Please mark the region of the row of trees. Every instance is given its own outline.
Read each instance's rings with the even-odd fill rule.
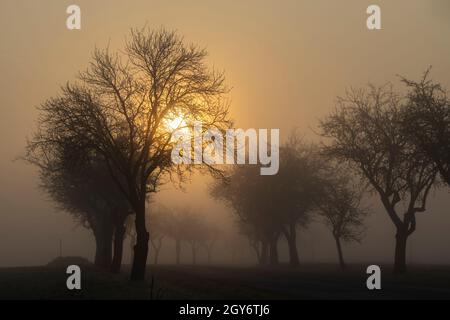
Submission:
[[[153,250],[153,263],[157,264],[164,239],[173,241],[174,245],[175,258],[176,264],[180,264],[181,260],[182,244],[186,244],[191,247],[192,259],[192,264],[197,264],[198,250],[203,249],[206,251],[208,264],[212,262],[212,253],[215,245],[220,235],[220,229],[205,216],[204,214],[189,207],[173,209],[163,206],[156,206],[149,215],[147,220],[148,222],[147,227],[150,234],[150,243]],[[130,230],[134,240],[134,230]]]
[[[365,229],[364,220],[369,211],[360,204],[364,195],[378,195],[388,216],[396,227],[394,265],[394,273],[406,273],[406,251],[407,239],[416,229],[416,214],[424,212],[431,189],[449,185],[450,148],[450,101],[441,85],[429,80],[429,69],[419,82],[401,78],[406,87],[405,94],[397,93],[391,84],[379,87],[371,85],[365,89],[350,89],[344,97],[338,98],[336,109],[319,123],[323,142],[320,146],[306,145],[294,134],[280,150],[280,170],[277,176],[260,176],[256,168],[249,166],[238,166],[231,171],[229,181],[215,182],[211,192],[214,197],[224,200],[233,208],[238,218],[241,232],[247,236],[261,264],[276,264],[278,260],[277,245],[280,236],[284,236],[288,245],[291,265],[298,265],[299,261],[296,243],[296,233],[298,229],[307,228],[314,215],[319,215],[332,233],[336,243],[340,265],[345,268],[341,242],[361,241]]]
[[[450,146],[450,101],[441,85],[430,80],[428,70],[420,81],[402,80],[406,87],[405,94],[396,93],[391,85],[379,87],[370,86],[366,89],[350,90],[345,97],[339,98],[336,110],[321,122],[322,135],[327,139],[323,149],[325,154],[349,165],[356,170],[358,175],[379,198],[396,229],[395,242],[394,273],[406,273],[406,251],[407,239],[417,228],[416,215],[426,211],[427,202],[432,188],[449,184]]]
[[[77,81],[64,86],[59,95],[51,98],[41,105],[37,131],[28,143],[25,159],[39,167],[42,186],[60,206],[93,231],[97,247],[95,260],[98,265],[118,271],[121,263],[126,219],[131,215],[136,235],[131,280],[144,280],[149,240],[158,251],[162,239],[157,230],[157,218],[152,228],[152,211],[146,199],[164,183],[175,177],[182,182],[193,166],[173,165],[170,154],[176,142],[172,134],[182,126],[189,126],[200,120],[204,131],[214,128],[223,130],[231,126],[226,98],[227,90],[223,74],[207,67],[205,50],[186,43],[178,34],[164,30],[132,30],[124,50],[113,53],[108,49],[95,51],[88,69],[80,74]],[[343,266],[341,241],[360,240],[367,211],[361,207],[362,189],[378,195],[396,229],[395,272],[406,272],[405,254],[407,239],[416,230],[416,214],[424,211],[432,187],[450,184],[450,102],[441,85],[430,80],[428,71],[419,82],[403,79],[407,94],[399,94],[390,86],[351,90],[343,98],[339,98],[335,110],[319,123],[324,143],[319,147],[302,143],[294,134],[280,151],[280,170],[276,176],[261,176],[255,166],[235,166],[227,180],[219,180],[212,189],[212,194],[230,204],[236,213],[243,233],[247,234],[261,263],[276,263],[278,259],[277,243],[284,236],[289,246],[290,264],[299,264],[296,236],[298,229],[307,227],[315,214],[319,214],[333,233],[340,259]],[[201,232],[194,232],[175,242],[180,249],[180,241],[190,241],[194,259]],[[175,240],[194,219],[181,223],[171,231]],[[222,174],[218,169],[203,165],[198,167]]]
[[[316,146],[303,143],[298,135],[294,133],[280,151],[280,161],[279,174],[272,176],[261,176],[257,167],[247,165],[239,166],[232,169],[228,180],[217,180],[211,188],[211,193],[215,198],[223,200],[230,205],[236,214],[241,233],[248,237],[250,245],[254,249],[260,264],[264,265],[268,264],[273,265],[278,264],[278,243],[281,237],[285,237],[289,250],[289,261],[292,266],[298,266],[300,262],[297,245],[297,232],[308,227],[316,214],[329,228],[336,242],[340,264],[344,269],[345,265],[342,252],[341,241],[360,241],[363,233],[363,220],[367,214],[366,210],[361,209],[360,204],[362,194],[352,180],[350,175],[330,160],[322,156]]]

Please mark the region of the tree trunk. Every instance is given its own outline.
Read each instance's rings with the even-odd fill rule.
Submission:
[[[131,273],[131,281],[144,281],[145,279],[146,264],[147,260],[148,250],[149,233],[147,232],[145,220],[145,196],[142,196],[139,203],[138,210],[136,210],[135,228],[137,237],[136,238],[136,244],[134,247],[134,256],[132,268]]]
[[[99,235],[94,234],[95,238],[96,246],[94,262],[94,265],[98,267],[101,267],[103,258],[102,256],[103,252],[102,250],[101,239]]]
[[[289,239],[288,241],[289,251],[289,262],[292,267],[298,267],[300,263],[299,262],[299,258],[297,249],[296,238],[294,237],[293,239]]]
[[[181,246],[181,241],[178,239],[176,239],[175,242],[176,258],[176,264],[179,265],[180,263]]]
[[[277,248],[278,242],[278,237],[276,237],[271,241],[270,245],[269,256],[270,254],[269,260],[270,258],[270,265],[275,266],[273,265],[278,265],[279,261],[278,256],[278,246]]]
[[[96,266],[105,269],[109,269],[111,265],[112,257],[112,227],[104,225],[94,233],[96,242],[96,249],[95,260],[94,262]]]
[[[136,237],[135,233],[131,235],[130,240],[130,250],[131,248],[130,253],[131,251],[130,260],[130,264],[131,266],[134,260],[134,247],[136,243]]]
[[[335,237],[335,240],[337,248],[339,263],[341,269],[344,270],[346,269],[346,265],[343,256],[343,254],[341,246],[340,238],[339,237]]]
[[[259,265],[262,265],[262,260],[261,251],[260,242],[258,241],[250,241],[250,247],[254,249],[257,259]]]
[[[289,232],[287,231],[284,232],[288,245],[289,251],[289,261],[291,266],[295,267],[299,266],[299,259],[296,240],[296,231],[295,224],[291,224],[289,227]]]
[[[160,251],[162,244],[162,238],[158,238],[152,246],[154,250],[154,265],[156,265],[158,264],[158,260]]]
[[[111,266],[111,271],[114,273],[119,273],[121,268],[123,252],[123,243],[125,235],[126,229],[122,222],[116,226],[114,237],[114,253]]]
[[[406,229],[405,231],[403,227],[399,227],[397,228],[396,239],[395,254],[394,265],[394,274],[401,274],[406,273],[407,269],[406,264],[406,248],[408,235]]]
[[[161,248],[158,248],[154,250],[154,255],[155,253],[154,258],[154,265],[157,265],[158,264],[158,260],[160,249]]]
[[[193,265],[196,265],[196,246],[194,242],[192,245],[192,259]]]
[[[262,250],[258,247],[254,247],[255,252],[257,257],[258,264],[261,265],[263,264],[262,254]]]
[[[263,242],[262,240],[261,257],[261,265],[266,265],[268,264],[269,248],[268,243],[265,239]]]

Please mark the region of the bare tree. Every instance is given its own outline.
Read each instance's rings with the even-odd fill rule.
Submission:
[[[177,173],[192,167],[180,166],[174,168],[171,159],[171,152],[175,143],[173,136],[174,130],[184,126],[189,126],[195,121],[202,121],[204,131],[214,126],[221,129],[229,126],[227,105],[223,98],[226,91],[223,74],[207,68],[205,60],[207,52],[193,45],[187,45],[178,34],[161,29],[156,31],[143,29],[132,31],[124,51],[112,54],[108,49],[95,51],[88,69],[80,73],[79,82],[65,85],[59,96],[47,100],[40,108],[39,131],[29,144],[45,144],[50,148],[62,138],[72,141],[87,141],[90,148],[102,156],[110,169],[110,175],[129,202],[135,213],[136,240],[131,276],[131,280],[144,280],[149,236],[146,226],[146,198],[149,193],[156,192],[161,183],[165,182],[165,174],[175,169]],[[170,124],[177,119],[181,119],[175,129]]]
[[[131,213],[131,209],[127,201],[115,185],[109,174],[106,164],[100,156],[94,152],[90,152],[80,140],[76,145],[71,141],[60,139],[59,143],[48,149],[45,144],[38,144],[28,148],[25,160],[38,166],[40,175],[41,187],[56,203],[59,208],[72,214],[77,221],[86,228],[92,229],[96,243],[95,265],[119,273],[122,259],[122,249],[125,229],[124,225],[126,217]]]
[[[349,173],[352,171],[347,168],[344,169],[340,166],[333,165],[322,172],[324,173],[321,196],[317,199],[316,204],[319,215],[322,217],[325,224],[331,232],[336,244],[338,254],[339,264],[342,269],[346,268],[342,250],[342,242],[361,242],[365,229],[364,220],[368,214],[368,210],[361,207],[361,202],[364,192],[364,188],[354,182]]]
[[[168,208],[160,205],[156,208],[150,213],[148,221],[148,228],[150,235],[150,242],[152,246],[154,254],[154,262],[155,266],[158,262],[158,259],[162,244],[163,239],[167,236],[168,232],[167,231],[169,219],[171,212]]]
[[[278,175],[274,177],[270,182],[272,186],[272,199],[281,220],[282,228],[281,230],[287,241],[289,250],[289,257],[291,266],[299,266],[299,258],[297,246],[297,228],[307,228],[311,220],[311,215],[314,209],[314,201],[320,193],[321,188],[318,173],[322,165],[317,153],[317,149],[314,145],[306,144],[295,131],[289,137],[288,142],[280,149],[280,167]]]
[[[182,234],[181,236],[182,240],[189,244],[191,246],[192,256],[192,263],[194,266],[197,262],[197,253],[200,248],[205,246],[208,238],[208,230],[206,225],[200,213],[196,212],[191,208],[187,207],[181,209],[181,214]]]
[[[409,90],[408,94],[407,109],[403,123],[406,133],[421,152],[436,164],[442,178],[445,183],[450,187],[450,102],[446,92],[440,84],[429,79],[429,74],[430,70],[427,70],[420,81],[416,81],[403,79]]]
[[[264,242],[262,239],[261,235],[259,235],[258,230],[254,225],[249,224],[242,221],[237,221],[238,226],[240,234],[244,235],[248,240],[250,246],[254,251],[259,265],[264,265],[267,260],[267,247],[268,246],[264,247]],[[266,256],[262,256],[265,254]]]
[[[406,273],[406,249],[407,239],[416,230],[416,214],[425,211],[427,198],[434,183],[437,172],[436,166],[420,153],[409,143],[409,139],[404,133],[401,125],[405,117],[405,109],[403,99],[393,91],[392,86],[385,86],[378,88],[371,85],[368,90],[352,90],[347,93],[346,97],[338,99],[336,110],[321,122],[322,135],[329,139],[325,149],[326,153],[341,161],[350,163],[358,173],[362,177],[368,182],[373,191],[377,193],[389,217],[396,228],[396,241],[394,267],[394,273]]]
[[[263,264],[269,263],[273,265],[278,263],[277,243],[281,233],[282,222],[275,209],[276,204],[271,201],[272,197],[272,188],[270,176],[261,176],[259,170],[256,166],[246,165],[234,166],[227,180],[216,180],[211,188],[211,193],[214,198],[223,200],[232,208],[238,219],[240,224],[246,224],[254,231],[251,236],[257,236],[262,245],[261,259]]]
[[[207,252],[207,261],[210,265],[213,261],[213,251],[221,234],[220,229],[215,226],[212,222],[209,222],[205,227],[205,234],[204,245]]]
[[[248,237],[253,248],[257,250],[257,257],[261,263],[278,264],[278,251],[277,246],[280,236],[284,235],[288,243],[290,262],[291,266],[299,266],[299,259],[297,245],[297,234],[298,228],[306,228],[310,222],[314,206],[314,199],[319,191],[319,179],[317,175],[320,163],[317,158],[316,148],[303,142],[295,131],[290,137],[288,141],[280,150],[280,165],[278,174],[273,176],[261,176],[256,168],[252,166],[240,166],[233,169],[228,180],[216,182],[211,191],[213,196],[219,199],[224,199],[234,210],[238,217],[241,229]]]
[[[183,236],[184,228],[183,223],[182,210],[178,209],[171,209],[166,219],[166,233],[168,237],[174,240],[175,248],[175,256],[176,264],[179,265],[181,261],[181,255]]]

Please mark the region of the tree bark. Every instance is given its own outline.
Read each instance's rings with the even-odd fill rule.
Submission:
[[[136,236],[134,232],[130,237],[130,250],[131,248],[130,253],[131,251],[130,260],[130,264],[131,266],[134,260],[134,247],[136,243]]]
[[[258,264],[261,265],[263,264],[262,257],[262,249],[256,246],[252,247],[254,248],[257,258]]]
[[[148,252],[148,248],[149,234],[146,228],[145,219],[145,195],[139,198],[139,204],[136,211],[135,227],[137,236],[136,239],[136,243],[134,247],[134,256],[132,268],[131,273],[131,281],[144,281],[145,277],[146,265]]]
[[[299,266],[299,259],[297,246],[296,239],[296,228],[295,224],[291,224],[289,227],[289,231],[285,230],[284,234],[286,238],[289,250],[289,261],[291,266],[295,267]]]
[[[119,273],[121,268],[123,253],[123,245],[126,229],[123,223],[124,222],[122,222],[117,225],[116,226],[114,236],[114,252],[111,267],[111,271],[114,273]]]
[[[337,248],[339,263],[341,269],[344,270],[346,269],[346,265],[344,260],[343,255],[340,239],[340,238],[336,236],[335,239],[336,244]]]
[[[96,266],[100,266],[101,262],[101,240],[99,236],[99,235],[96,234],[96,232],[94,232],[95,241],[96,245],[94,261],[94,265]]]
[[[105,269],[109,269],[111,265],[112,257],[112,227],[107,225],[103,225],[102,227],[97,228],[97,230],[94,234],[96,242],[96,251],[94,263],[96,266]]]
[[[278,265],[279,261],[278,256],[278,237],[276,237],[271,241],[269,251],[270,266],[271,265],[273,266]]]
[[[104,251],[102,245],[102,240],[100,236],[99,235],[95,235],[96,248],[95,252],[94,265],[98,267],[102,267],[104,259]]]
[[[394,274],[401,274],[406,273],[407,269],[406,264],[406,249],[408,234],[406,228],[402,227],[398,227],[397,229],[396,238],[395,252],[394,265]]]

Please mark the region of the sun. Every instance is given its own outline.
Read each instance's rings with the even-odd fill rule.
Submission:
[[[174,116],[166,118],[164,122],[164,126],[166,131],[171,135],[173,135],[176,131],[178,134],[189,135],[190,131],[185,120],[184,121],[184,117],[174,115]]]
[[[168,128],[174,131],[175,130],[186,127],[186,124],[183,118],[181,117],[176,117],[172,119],[169,119],[167,122],[167,124]]]

